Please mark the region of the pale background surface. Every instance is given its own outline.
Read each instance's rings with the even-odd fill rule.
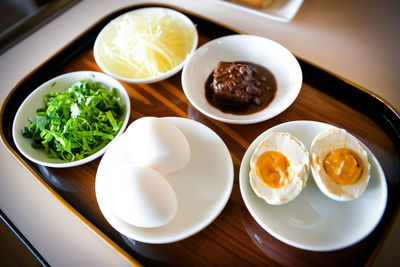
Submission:
[[[220,10],[218,1],[210,0],[187,1],[173,0],[169,1],[87,0],[79,3],[17,44],[11,49],[0,55],[0,103],[20,80],[102,17],[119,8],[138,3],[168,3],[201,15],[240,31],[264,36],[274,40],[285,46],[294,54],[364,87],[387,100],[396,109],[400,110],[400,91],[397,87],[400,83],[400,54],[397,50],[400,39],[400,4],[397,0],[375,1],[369,0],[329,1],[305,0],[294,19],[290,23],[276,22],[260,16],[250,15],[237,10]],[[122,266],[127,264],[124,258],[114,252],[62,205],[14,159],[4,146],[0,144],[0,208],[51,265],[62,266]],[[398,219],[374,264],[378,266],[400,263],[400,256],[397,250],[397,245],[400,240],[400,223]]]

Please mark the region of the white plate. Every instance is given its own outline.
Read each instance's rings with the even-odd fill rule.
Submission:
[[[221,4],[232,7],[239,10],[242,10],[257,16],[262,16],[274,20],[282,22],[290,22],[296,14],[303,2],[303,0],[275,0],[268,6],[264,8],[255,8],[230,2],[225,0],[218,0]]]
[[[22,128],[30,125],[28,118],[35,118],[37,109],[43,107],[43,97],[52,92],[62,92],[69,88],[74,82],[84,80],[100,82],[109,89],[115,87],[120,97],[121,102],[124,106],[124,114],[121,118],[124,122],[120,130],[117,135],[118,136],[123,132],[127,125],[129,119],[130,109],[130,100],[128,94],[122,84],[110,76],[103,73],[92,71],[77,71],[60,75],[44,83],[34,90],[24,101],[19,108],[14,119],[13,126],[13,138],[17,148],[22,154],[30,160],[40,165],[59,168],[72,167],[84,164],[93,160],[104,154],[110,144],[106,145],[104,148],[93,154],[80,160],[70,162],[55,158],[49,158],[43,149],[35,149],[31,147],[32,139],[23,138],[21,131]]]
[[[249,161],[258,143],[272,132],[282,131],[291,133],[300,140],[309,148],[314,137],[321,131],[334,127],[328,124],[311,121],[293,121],[272,127],[255,139],[246,152],[242,161],[239,180],[241,193],[248,210],[259,225],[269,233],[281,241],[298,248],[315,251],[327,251],[341,249],[356,243],[368,235],[379,222],[385,210],[387,199],[387,187],[384,173],[378,161],[369,149],[365,147],[371,164],[371,177],[366,191],[357,199],[347,202],[341,202],[333,200],[324,195],[318,188],[310,175],[306,186],[298,197],[289,203],[278,206],[268,205],[254,193],[249,182]]]
[[[223,122],[237,124],[246,124],[260,122],[271,118],[279,114],[291,105],[297,97],[300,91],[302,83],[302,72],[299,64],[295,57],[283,46],[269,39],[258,36],[238,34],[215,39],[198,48],[183,69],[182,76],[182,85],[185,95],[194,107],[204,114],[212,118]],[[269,70],[275,77],[277,85],[277,92],[275,97],[271,103],[264,109],[256,113],[248,115],[237,115],[223,112],[208,103],[205,94],[205,84],[207,79],[217,66],[219,61],[245,61],[255,63],[263,66]]]
[[[133,226],[123,221],[114,215],[110,209],[106,197],[107,179],[113,179],[113,169],[119,167],[109,163],[117,161],[109,159],[118,157],[120,164],[124,164],[125,158],[122,153],[121,143],[116,138],[109,149],[104,155],[99,165],[96,176],[95,188],[97,200],[101,211],[106,219],[116,230],[130,238],[141,242],[158,244],[178,241],[195,234],[205,228],[218,216],[225,206],[230,196],[232,190],[234,177],[233,163],[228,149],[220,137],[210,129],[202,124],[189,119],[168,117],[167,120],[175,124],[183,133],[187,139],[191,150],[191,159],[187,166],[180,171],[169,174],[164,174],[173,187],[178,199],[178,208],[176,216],[167,224],[161,227],[153,228],[142,228]]]

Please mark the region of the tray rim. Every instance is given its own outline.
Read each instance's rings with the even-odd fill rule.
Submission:
[[[138,3],[136,4],[131,4],[115,9],[104,15],[91,25],[85,29],[73,39],[62,46],[44,61],[28,73],[9,91],[1,104],[0,111],[0,118],[3,118],[5,108],[10,99],[20,86],[29,78],[44,66],[48,64],[51,60],[76,42],[81,38],[87,34],[102,22],[119,13],[133,9],[144,7],[158,6],[162,7],[171,8],[183,13],[193,16],[224,28],[239,34],[250,34],[229,25],[219,22],[214,19],[201,15],[189,10],[180,7],[173,4],[157,3]],[[4,134],[2,122],[0,125],[0,138],[2,142],[7,149],[14,157],[38,182],[46,188],[49,193],[90,230],[106,243],[106,245],[113,249],[125,259],[135,266],[142,266],[137,260],[112,240],[79,212],[66,200],[39,176],[8,142]],[[311,61],[294,54],[295,57],[306,64],[328,74],[341,81],[370,96],[380,102],[390,110],[396,118],[400,121],[400,111],[386,99],[366,88]],[[393,227],[395,219],[391,218],[387,227],[380,238],[371,254],[366,261],[366,265],[371,265],[382,247]],[[400,214],[400,204],[395,209],[393,217],[398,217]],[[400,153],[398,150],[399,160],[400,158]],[[387,132],[381,128],[383,132]]]

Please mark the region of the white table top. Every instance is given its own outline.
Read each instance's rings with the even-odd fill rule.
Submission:
[[[400,54],[396,52],[400,39],[400,27],[399,5],[396,0],[376,1],[369,0],[329,1],[305,0],[293,20],[288,23],[271,20],[262,16],[246,13],[241,10],[216,8],[222,5],[220,1],[210,0],[187,1],[181,0],[153,1],[154,3],[167,3],[211,19],[242,32],[264,36],[279,42],[296,55],[367,89],[386,100],[395,109],[400,110],[400,76],[397,72],[400,68]],[[4,145],[0,145],[0,208],[51,265],[80,266],[96,265],[121,266],[129,264],[124,257],[116,253],[105,244],[87,227],[61,204],[36,180],[23,167],[7,150]],[[8,94],[24,77],[101,18],[115,10],[138,3],[148,3],[152,1],[135,1],[130,0],[100,1],[87,0],[80,2],[20,42],[0,56],[0,103]],[[398,219],[394,227],[375,261],[376,266],[400,262],[400,255],[395,251],[400,240],[400,223]]]

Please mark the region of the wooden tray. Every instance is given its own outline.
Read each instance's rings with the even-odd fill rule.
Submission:
[[[55,76],[63,73],[80,70],[91,70],[100,71],[94,60],[92,47],[99,31],[113,18],[136,7],[130,7],[111,14],[86,31],[21,81],[10,93],[2,105],[0,131],[2,139],[9,150],[39,181],[53,193],[55,197],[114,248],[134,263],[138,262],[144,265],[162,265],[166,264],[183,265],[283,265],[288,266],[311,265],[337,266],[370,264],[379,250],[398,212],[400,187],[400,162],[399,158],[400,138],[400,119],[398,113],[387,103],[367,90],[359,87],[298,58],[305,78],[297,100],[283,113],[265,122],[248,125],[232,125],[219,122],[206,117],[189,104],[181,87],[181,72],[167,80],[153,84],[140,84],[134,85],[123,83],[131,97],[132,107],[130,121],[145,116],[180,116],[201,122],[215,131],[225,142],[233,158],[235,174],[233,191],[225,208],[213,223],[196,235],[179,242],[161,245],[152,245],[133,241],[121,235],[109,225],[101,213],[97,204],[94,189],[95,175],[100,159],[78,167],[62,169],[47,168],[33,163],[22,156],[17,150],[12,137],[12,123],[16,112],[21,103],[36,87]],[[241,160],[250,143],[260,134],[272,126],[294,120],[312,120],[324,122],[346,129],[366,144],[379,160],[386,176],[388,188],[388,200],[385,212],[379,224],[370,235],[356,244],[341,250],[326,252],[313,252],[292,247],[274,238],[260,227],[252,217],[243,203],[239,187],[239,171]],[[215,38],[236,33],[228,29],[201,18],[188,14],[197,26],[199,34],[199,46]]]

